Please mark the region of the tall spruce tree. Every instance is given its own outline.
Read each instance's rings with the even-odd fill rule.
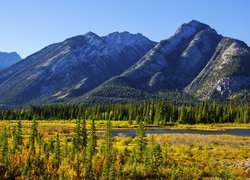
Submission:
[[[58,170],[61,160],[61,153],[60,146],[61,148],[60,143],[59,133],[57,131],[55,146],[54,150],[55,156],[55,166]]]
[[[143,122],[141,121],[139,124],[139,125],[136,132],[136,143],[137,153],[137,157],[139,162],[142,162],[144,153],[146,149],[147,142],[146,137],[146,130]]]
[[[158,173],[160,167],[162,164],[162,159],[163,159],[162,155],[162,151],[160,145],[157,143],[155,141],[153,136],[151,136],[151,138],[148,150],[149,154],[149,159],[150,163],[149,164],[149,168],[152,174],[157,174],[157,171]]]
[[[32,120],[31,131],[30,137],[29,140],[29,146],[34,153],[35,147],[35,142],[38,136],[38,125],[36,121],[37,120]]]
[[[21,120],[19,120],[17,126],[15,126],[15,131],[13,135],[13,152],[14,154],[17,149],[20,154],[21,149],[20,146],[23,145],[23,140],[22,129],[22,125]]]
[[[6,169],[9,161],[9,151],[8,136],[7,131],[6,127],[5,127],[1,137],[1,162],[3,166],[5,166]]]
[[[112,121],[108,120],[106,126],[106,128],[104,136],[105,143],[104,148],[104,158],[105,156],[104,163],[102,173],[102,179],[112,179],[112,177],[110,177],[113,167],[112,167],[114,162],[113,161],[114,159],[112,154],[113,150],[113,142],[111,134],[112,127],[111,122]]]
[[[95,155],[96,151],[97,141],[96,130],[95,123],[94,119],[92,119],[90,132],[88,141],[87,146],[87,156],[88,156],[86,168],[85,173],[85,177],[88,179],[94,178],[93,177],[92,160],[94,155]]]
[[[83,119],[81,126],[81,138],[82,144],[81,142],[82,148],[82,161],[85,165],[86,160],[87,160],[86,156],[87,156],[86,152],[87,144],[87,138],[88,140],[87,135],[86,120],[86,116],[84,116]]]

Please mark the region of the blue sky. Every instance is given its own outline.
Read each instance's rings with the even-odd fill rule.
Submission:
[[[42,0],[38,1],[30,0],[2,0],[0,3],[0,18],[1,22],[0,31],[0,51],[16,51],[23,57],[31,54],[52,43],[62,41],[69,37],[92,31],[99,35],[104,35],[116,31],[128,31],[132,33],[140,32],[154,41],[159,41],[167,38],[172,35],[181,24],[189,21],[195,19],[205,23],[216,29],[218,33],[245,41],[250,46],[250,0],[153,0],[60,0]]]

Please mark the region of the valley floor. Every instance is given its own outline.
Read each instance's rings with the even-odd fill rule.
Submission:
[[[140,178],[187,179],[250,179],[250,136],[214,135],[188,134],[155,134],[145,136],[145,143],[142,157],[138,156],[138,141],[144,138],[143,136],[129,137],[131,136],[116,136],[112,138],[111,160],[115,166],[109,165],[109,173],[114,173],[115,179]],[[25,179],[30,177],[32,179],[47,178],[58,179],[79,179],[87,177],[88,168],[89,166],[93,177],[106,179],[102,176],[109,176],[105,172],[107,154],[105,154],[107,140],[106,121],[95,121],[95,128],[105,130],[104,134],[97,133],[97,140],[96,151],[91,157],[91,168],[88,163],[88,146],[86,152],[75,144],[77,137],[77,124],[75,120],[69,121],[59,120],[61,121],[37,121],[38,136],[34,136],[34,149],[32,150],[31,140],[34,133],[34,121],[22,121],[22,127],[23,145],[17,146],[17,150],[13,152],[17,128],[18,121],[0,121],[0,128],[2,129],[1,140],[1,155],[0,153],[1,165],[0,178],[9,178],[13,176]],[[170,128],[176,128],[213,129],[236,128],[249,128],[250,124],[216,124],[210,125],[201,124],[197,125],[175,125]],[[137,128],[135,124],[129,125],[128,121],[112,121],[112,128]],[[91,129],[91,122],[87,121],[86,125],[87,129]],[[157,128],[160,126],[150,126],[149,128]],[[88,144],[91,136],[89,132]],[[7,149],[7,155],[3,152]],[[6,162],[5,154],[8,158]],[[164,127],[169,129],[169,126]],[[86,157],[82,154],[85,153]]]

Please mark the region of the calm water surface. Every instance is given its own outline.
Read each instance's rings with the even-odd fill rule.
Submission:
[[[203,135],[210,134],[215,134],[213,135],[220,134],[226,134],[240,136],[250,136],[250,129],[233,129],[215,130],[203,130],[185,129],[147,129],[146,132],[146,134],[205,134]],[[119,135],[131,136],[135,136],[136,134],[136,130],[134,129],[123,129],[119,130],[112,130],[112,134],[116,136]]]

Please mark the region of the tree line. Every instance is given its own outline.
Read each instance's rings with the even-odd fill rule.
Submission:
[[[126,104],[107,104],[105,105],[101,104],[85,106],[81,105],[55,105],[33,106],[25,109],[23,108],[10,109],[0,110],[0,119],[5,120],[21,120],[25,119],[30,120],[34,119],[37,120],[58,120],[62,119],[66,120],[71,119],[77,119],[80,117],[84,117],[85,119],[104,120],[123,120],[131,122],[135,121],[137,122],[142,121],[148,124],[153,124],[162,125],[170,123],[195,124],[200,123],[250,123],[250,107],[247,102],[239,104],[240,103],[231,103],[221,104],[214,101],[212,103],[204,102],[193,104],[187,104],[179,105],[172,102],[161,100],[156,101],[154,100],[139,103],[133,102]]]

